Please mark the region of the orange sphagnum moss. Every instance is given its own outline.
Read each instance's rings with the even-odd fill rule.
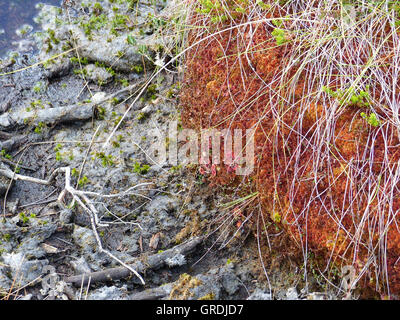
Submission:
[[[372,20],[375,11],[366,12],[363,20],[357,20],[357,27],[340,29],[340,24],[331,21],[347,21],[347,16],[339,16],[343,9],[339,1],[323,1],[338,4],[328,12],[319,1],[200,0],[193,3],[191,22],[195,27],[188,34],[189,46],[214,33],[212,37],[191,48],[186,55],[185,83],[181,96],[183,126],[194,128],[255,128],[256,169],[247,181],[251,181],[251,189],[258,191],[258,199],[267,220],[278,211],[279,222],[299,246],[313,252],[324,259],[328,271],[331,266],[353,265],[359,278],[357,284],[371,286],[381,293],[395,297],[400,294],[400,222],[399,165],[400,155],[398,114],[392,113],[388,103],[399,104],[399,78],[393,66],[397,66],[398,34],[390,24],[390,19]],[[351,35],[365,29],[376,31],[371,42],[380,41],[376,50]],[[217,175],[210,178],[217,185],[238,180],[235,174],[221,167]],[[354,0],[357,16],[363,14],[363,9]],[[323,38],[310,38],[319,27],[319,35],[329,34]],[[384,87],[385,83],[392,83],[392,87]]]

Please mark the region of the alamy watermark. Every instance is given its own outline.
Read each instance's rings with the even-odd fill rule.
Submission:
[[[212,170],[218,165],[225,165],[229,171],[239,175],[248,175],[252,173],[254,169],[254,129],[225,129],[219,130],[215,129],[204,129],[199,133],[192,129],[186,129],[178,128],[178,121],[171,121],[168,125],[168,131],[167,135],[163,134],[160,130],[153,129],[146,133],[151,137],[150,146],[148,150],[144,150],[148,160],[158,165],[167,163],[172,166],[192,164],[199,164],[208,167]]]

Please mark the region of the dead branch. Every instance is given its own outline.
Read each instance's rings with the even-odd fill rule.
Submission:
[[[170,262],[178,256],[186,256],[193,252],[203,239],[202,237],[195,237],[184,243],[162,252],[153,255],[141,257],[129,265],[140,273],[144,273],[148,270],[155,270],[164,267],[165,265],[170,266],[175,266]],[[93,284],[100,282],[113,281],[129,277],[133,274],[128,269],[121,267],[117,267],[88,274],[84,274],[68,277],[64,281],[78,287],[87,284],[89,280]]]
[[[13,171],[12,171],[0,162],[0,175],[2,175],[10,179],[15,180],[25,181],[44,185],[50,185],[55,177],[59,171],[59,169],[56,169],[53,173],[48,180],[44,180],[27,176],[18,174]]]
[[[97,226],[106,227],[109,225],[100,223],[98,216],[98,211],[87,195],[107,197],[114,197],[115,195],[108,196],[97,193],[77,190],[71,186],[71,171],[70,167],[65,167],[57,168],[51,175],[48,180],[44,180],[18,174],[12,171],[0,162],[0,174],[5,176],[13,180],[22,180],[40,184],[49,185],[51,184],[55,177],[60,172],[65,172],[65,185],[64,189],[60,194],[57,200],[63,207],[63,199],[68,192],[72,196],[74,201],[80,205],[89,216],[93,234],[97,243],[99,252],[107,254],[111,258],[116,261],[129,270],[129,273],[132,273],[137,276],[142,284],[146,284],[143,279],[137,271],[122,261],[107,250],[104,249],[97,230]],[[137,194],[135,193],[129,192],[138,186],[130,188],[121,194]],[[137,186],[145,185],[143,183]]]
[[[98,101],[85,104],[75,104],[63,107],[59,107],[35,110],[31,111],[22,111],[0,114],[0,130],[9,130],[13,128],[23,126],[27,124],[36,125],[40,123],[51,124],[66,122],[80,121],[87,120],[93,117],[95,107],[118,96],[124,96],[129,93],[140,85],[143,81],[140,81],[129,86],[109,95]]]
[[[148,289],[144,291],[134,294],[131,297],[130,295],[130,300],[159,300],[167,296],[167,294],[165,291],[158,287],[159,288],[154,288]]]
[[[52,124],[60,122],[65,122],[83,120],[89,119],[93,116],[94,104],[90,103],[82,105],[76,104],[64,107],[60,107],[30,111],[23,111],[8,113],[6,113],[0,116],[0,129],[5,130],[10,129],[28,124],[34,125],[38,125],[39,123]]]

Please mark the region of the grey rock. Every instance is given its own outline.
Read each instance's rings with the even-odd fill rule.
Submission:
[[[108,287],[106,286],[99,289],[95,290],[90,293],[89,294],[87,299],[90,300],[127,300],[128,298],[126,287],[120,288],[114,287],[116,286]]]
[[[39,279],[44,273],[43,268],[49,264],[48,260],[45,259],[41,260],[33,260],[29,261],[25,259],[24,255],[20,252],[21,253],[13,253],[9,254],[7,253],[3,255],[4,262],[10,267],[11,274],[16,286],[24,286],[34,281]]]
[[[189,300],[193,300],[203,298],[201,297],[209,296],[211,295],[213,299],[217,300],[220,299],[221,295],[221,285],[220,283],[217,275],[210,275],[208,272],[207,274],[197,275],[196,278],[200,280],[201,284],[198,286],[191,289],[193,296],[189,298]]]
[[[221,282],[223,287],[228,294],[231,295],[235,294],[238,291],[241,284],[236,275],[232,272],[228,270],[227,272],[225,268],[222,268],[220,272]]]

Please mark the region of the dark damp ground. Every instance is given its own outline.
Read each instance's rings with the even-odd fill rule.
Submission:
[[[9,51],[18,49],[18,42],[22,40],[24,36],[18,35],[16,31],[26,24],[31,25],[34,31],[39,27],[34,21],[33,19],[37,14],[39,10],[35,7],[39,3],[43,3],[60,6],[61,0],[0,0],[0,57],[4,56]]]

